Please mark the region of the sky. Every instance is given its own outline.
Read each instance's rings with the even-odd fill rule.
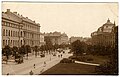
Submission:
[[[91,33],[95,31],[105,23],[106,23],[108,18],[109,18],[112,23],[116,22],[116,25],[118,25],[118,3],[48,3],[26,2],[2,2],[2,11],[5,12],[7,8],[8,9],[9,9],[13,12],[17,12],[25,17],[27,17],[32,20],[38,23],[40,23],[41,27],[41,32],[52,32],[57,31],[63,33],[65,32],[69,37],[73,36],[80,37],[90,37]]]

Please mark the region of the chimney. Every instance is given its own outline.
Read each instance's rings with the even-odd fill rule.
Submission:
[[[12,12],[15,14],[17,14],[17,12]]]
[[[7,9],[7,12],[10,12],[10,9]]]

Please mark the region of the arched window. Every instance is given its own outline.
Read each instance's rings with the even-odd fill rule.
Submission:
[[[21,41],[21,47],[22,45],[22,39]]]

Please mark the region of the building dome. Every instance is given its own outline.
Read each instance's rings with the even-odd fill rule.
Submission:
[[[109,17],[107,21],[104,25],[112,25],[114,24],[110,22]]]

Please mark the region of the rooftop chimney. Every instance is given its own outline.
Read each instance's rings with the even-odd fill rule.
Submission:
[[[7,9],[7,12],[10,12],[10,9]]]
[[[17,12],[12,12],[15,14],[17,14]]]

